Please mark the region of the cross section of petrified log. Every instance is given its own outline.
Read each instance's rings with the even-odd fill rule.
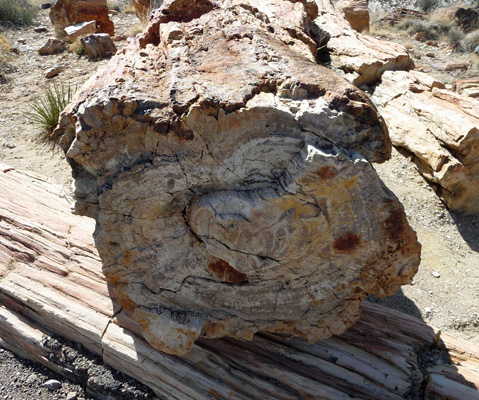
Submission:
[[[382,296],[394,293],[401,284],[408,283],[417,269],[420,247],[397,199],[384,186],[369,163],[387,160],[391,147],[385,124],[365,95],[338,75],[314,63],[314,43],[309,37],[309,23],[317,16],[311,2],[278,1],[261,11],[252,1],[171,0],[156,11],[143,35],[120,53],[83,87],[62,117],[57,131],[76,178],[76,211],[97,218],[95,238],[104,266],[103,270],[121,305],[131,312],[151,344],[165,352],[181,354],[188,350],[199,336],[218,337],[229,335],[250,340],[256,331],[288,332],[315,341],[344,331],[358,319],[360,302],[369,292]]]

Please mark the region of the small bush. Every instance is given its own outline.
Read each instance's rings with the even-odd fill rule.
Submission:
[[[33,6],[26,0],[0,0],[0,23],[10,22],[16,25],[30,25],[33,21],[37,14],[37,9]]]
[[[425,12],[429,12],[433,10],[437,5],[437,0],[419,0],[418,3],[419,8],[423,11]]]
[[[43,96],[28,103],[30,110],[27,114],[27,118],[36,126],[41,129],[42,133],[41,138],[45,139],[49,139],[51,134],[58,123],[60,114],[65,108],[70,101],[74,93],[70,85],[67,86],[62,83],[54,82],[44,90]]]

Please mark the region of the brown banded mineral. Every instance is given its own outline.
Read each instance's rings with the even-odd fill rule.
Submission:
[[[198,337],[233,336],[250,340],[256,331],[284,332],[315,340],[343,332],[358,319],[360,302],[370,293],[386,297],[411,280],[418,266],[420,247],[397,199],[381,182],[369,162],[382,162],[390,156],[391,144],[383,121],[367,97],[339,75],[313,62],[315,51],[307,37],[317,9],[307,1],[275,1],[270,8],[253,1],[169,0],[154,14],[143,36],[115,55],[109,64],[84,86],[62,116],[57,132],[71,164],[76,182],[76,211],[97,219],[96,243],[103,262],[103,270],[121,305],[142,325],[144,335],[153,346],[169,353],[185,353]]]

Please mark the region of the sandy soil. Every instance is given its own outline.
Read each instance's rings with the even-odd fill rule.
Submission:
[[[404,205],[410,223],[416,231],[423,247],[421,267],[412,285],[403,287],[396,295],[384,300],[374,298],[370,299],[412,314],[445,331],[479,343],[479,216],[466,216],[448,211],[406,156],[394,150],[391,161],[374,166],[385,183],[398,197]],[[52,56],[40,56],[37,51],[53,33],[46,11],[42,11],[37,22],[48,27],[48,33],[35,33],[33,27],[20,29],[6,28],[1,32],[19,52],[9,55],[10,68],[4,75],[7,81],[0,84],[0,162],[18,169],[32,170],[45,175],[47,180],[63,186],[68,193],[72,181],[69,167],[60,151],[38,142],[35,138],[38,132],[27,120],[28,102],[40,95],[49,81],[43,75],[45,70],[56,65],[65,65],[66,69],[56,78],[67,84],[79,85],[109,60],[91,61],[68,52]],[[417,64],[444,63],[464,56],[452,53],[448,46],[429,46],[427,53],[434,54],[434,57],[425,56],[424,44],[418,42],[410,45],[413,56],[421,55],[422,59],[416,60]],[[133,14],[121,13],[112,17],[119,34],[127,32],[129,27],[139,22]],[[476,74],[473,70],[448,74],[433,69],[432,73],[447,83],[459,78]],[[2,398],[21,399],[31,399],[31,394],[24,397],[18,395]],[[396,32],[393,37],[402,43],[407,39]],[[6,358],[0,354],[0,366],[5,365]],[[0,396],[2,396],[2,385],[0,381]],[[53,398],[36,396],[34,398]]]

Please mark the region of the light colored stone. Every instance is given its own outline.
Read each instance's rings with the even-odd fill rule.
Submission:
[[[59,53],[63,52],[66,48],[66,46],[65,42],[59,39],[53,38],[49,38],[51,39],[48,39],[44,46],[41,47],[38,51],[40,55],[50,55]]]
[[[335,3],[336,9],[340,11],[344,16],[354,30],[360,33],[369,33],[369,10],[368,6],[369,0],[340,0]]]
[[[61,66],[56,66],[52,67],[45,71],[44,76],[47,78],[51,78],[56,76],[65,69],[65,66],[63,66],[59,65]]]
[[[85,21],[87,22],[82,22],[74,25],[65,27],[65,31],[71,43],[75,42],[78,38],[83,37],[96,32],[96,21]]]
[[[454,91],[462,95],[474,98],[479,98],[479,79],[474,79],[461,80],[454,82],[453,87],[453,91]]]
[[[477,200],[479,192],[479,101],[441,88],[431,79],[424,79],[425,74],[416,72],[388,71],[383,76],[382,83],[375,88],[372,99],[378,107],[388,126],[391,138],[395,145],[406,149],[414,155],[416,164],[424,177],[432,183],[443,201],[452,209],[468,213],[479,213],[479,204]]]
[[[66,36],[65,28],[83,22],[96,21],[95,32],[107,33],[111,36],[114,36],[114,26],[112,22],[109,18],[109,12],[107,4],[107,0],[57,0],[50,10],[50,19],[57,33],[62,36]]]
[[[414,68],[414,64],[406,48],[401,45],[376,39],[368,35],[363,35],[353,30],[343,16],[338,13],[330,0],[317,0],[319,14],[312,27],[312,34],[319,47],[323,49],[320,55],[321,61],[327,61],[331,68],[358,86],[374,84],[379,81],[383,72],[389,70],[409,70]]]
[[[117,50],[115,45],[110,35],[106,34],[96,33],[98,34],[92,34],[85,37],[81,38],[81,42],[89,58],[97,59],[107,57],[111,57]]]
[[[420,247],[397,199],[382,184],[369,162],[381,162],[389,158],[391,149],[385,125],[366,95],[335,73],[312,62],[308,46],[290,39],[315,13],[312,7],[286,15],[291,6],[290,1],[277,1],[262,13],[250,4],[205,1],[170,0],[154,14],[147,29],[82,88],[62,116],[56,135],[75,168],[77,212],[95,217],[98,224],[95,237],[107,277],[119,302],[142,329],[142,333],[153,347],[169,353],[185,354],[200,336],[214,337],[231,336],[250,340],[257,331],[290,333],[315,341],[344,331],[358,319],[360,302],[370,293],[387,296],[412,279],[419,261]]]
[[[43,384],[43,388],[44,387],[51,391],[54,391],[60,388],[62,385],[60,381],[52,379],[50,379]]]

